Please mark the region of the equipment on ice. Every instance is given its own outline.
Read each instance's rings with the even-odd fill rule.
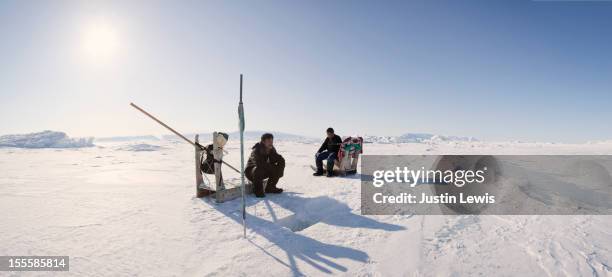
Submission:
[[[244,187],[232,184],[223,179],[222,168],[222,164],[226,164],[223,160],[223,148],[228,139],[228,135],[220,132],[213,132],[213,143],[205,147],[195,147],[196,182],[196,196],[199,198],[209,196],[215,199],[215,202],[220,203],[240,197],[243,189],[247,194],[253,190],[251,184],[245,184]],[[206,174],[214,174],[214,185],[206,176]],[[210,166],[210,159],[211,155],[213,160],[213,172],[207,171]],[[199,136],[195,135],[196,145],[199,145]]]
[[[334,172],[338,175],[344,176],[356,174],[359,157],[363,152],[363,137],[346,137],[340,146],[337,159],[334,163]],[[323,166],[324,173],[327,173],[327,167]],[[317,170],[315,166],[310,167],[316,172]]]
[[[342,172],[349,175],[356,174],[359,155],[363,153],[363,137],[349,137],[344,139],[339,151],[338,156],[339,163],[337,163],[340,170]]]
[[[230,184],[223,179],[222,170],[222,164],[225,165],[236,172],[241,174],[243,173],[223,160],[223,148],[230,137],[225,133],[219,132],[213,132],[213,143],[205,147],[200,144],[198,135],[195,136],[195,142],[193,142],[132,102],[130,105],[155,121],[182,139],[194,146],[195,150],[196,184],[196,195],[198,198],[208,196],[213,197],[217,203],[223,202],[240,197],[242,190],[246,193],[252,192],[252,187],[249,183],[242,186],[238,186],[234,184]],[[214,174],[214,185],[209,182],[204,182],[205,174]]]

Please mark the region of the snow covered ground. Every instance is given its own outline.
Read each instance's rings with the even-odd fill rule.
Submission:
[[[0,255],[70,255],[70,276],[230,276],[245,275],[262,276],[315,275],[334,274],[352,276],[374,275],[387,276],[511,275],[528,276],[612,276],[612,216],[360,216],[360,176],[344,178],[312,177],[310,167],[317,144],[297,142],[277,142],[277,148],[287,161],[286,175],[279,184],[287,193],[259,199],[248,196],[247,240],[242,239],[239,200],[221,204],[194,197],[195,191],[193,149],[186,143],[163,140],[137,141],[108,140],[87,148],[43,149],[0,148]],[[366,154],[612,154],[612,143],[596,143],[575,145],[561,144],[450,141],[433,143],[365,144]],[[237,140],[231,140],[226,149],[230,153],[225,159],[229,164],[239,165],[239,156]],[[1,271],[0,276],[31,276],[68,275],[63,273],[36,272],[13,274]],[[226,178],[238,178],[237,174],[225,170]]]

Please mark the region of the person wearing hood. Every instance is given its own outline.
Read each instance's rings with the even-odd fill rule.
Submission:
[[[253,190],[256,197],[260,198],[265,197],[263,185],[263,180],[268,179],[265,190],[265,193],[282,193],[283,189],[275,187],[279,180],[284,174],[285,162],[284,158],[279,154],[277,152],[273,145],[273,135],[269,133],[266,133],[261,136],[261,140],[252,147],[252,151],[248,160],[245,170],[245,175],[253,184]]]

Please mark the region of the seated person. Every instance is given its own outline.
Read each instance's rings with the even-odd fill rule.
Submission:
[[[324,174],[323,167],[323,160],[327,160],[327,177],[333,177],[333,171],[334,163],[338,156],[338,152],[339,152],[342,141],[341,137],[334,133],[334,129],[330,127],[326,131],[327,136],[325,140],[315,155],[316,161],[317,171],[312,175],[316,176],[320,176]]]
[[[256,197],[260,198],[265,197],[263,185],[263,180],[267,178],[268,179],[267,184],[265,189],[265,193],[282,193],[283,189],[275,187],[279,180],[284,174],[285,162],[284,158],[279,154],[277,152],[273,145],[273,135],[269,133],[266,133],[261,136],[261,140],[252,147],[252,151],[247,163],[245,170],[245,175],[253,184],[253,190]]]

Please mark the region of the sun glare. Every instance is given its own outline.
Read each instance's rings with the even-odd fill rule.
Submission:
[[[98,22],[85,26],[82,36],[82,50],[85,57],[95,62],[108,62],[116,54],[119,43],[118,35],[112,25],[105,22]]]

